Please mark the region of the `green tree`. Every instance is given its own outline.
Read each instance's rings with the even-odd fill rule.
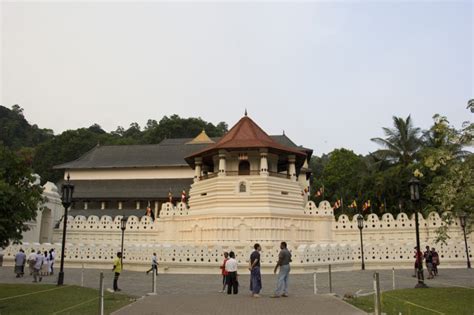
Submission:
[[[315,185],[319,184],[324,185],[325,191],[325,199],[332,201],[342,198],[344,199],[345,207],[354,200],[361,202],[364,196],[361,189],[363,177],[366,171],[366,168],[362,157],[357,155],[352,151],[343,148],[339,149],[336,149],[329,153],[327,162],[325,166],[320,180],[315,181]],[[315,188],[319,188],[317,185]]]
[[[408,182],[411,177],[414,170],[414,164],[417,160],[417,156],[422,144],[420,128],[414,127],[410,115],[405,119],[393,116],[393,128],[383,128],[385,138],[371,138],[372,141],[384,147],[384,149],[377,150],[372,155],[380,161],[385,161],[387,167],[380,170],[386,174],[378,174],[377,179],[379,184],[384,184],[385,188],[383,195],[384,200],[390,201],[389,205],[392,213],[398,205],[399,211],[410,212],[412,209],[408,205]]]
[[[42,187],[35,183],[35,179],[32,175],[32,171],[28,166],[26,162],[3,145],[0,144],[0,246],[4,247],[8,246],[10,242],[17,243],[21,241],[23,232],[28,230],[26,222],[31,220],[35,220],[37,211],[42,201]]]
[[[441,213],[445,211],[450,211],[457,217],[461,211],[467,213],[468,217],[469,226],[472,226],[474,198],[474,157],[472,153],[464,150],[465,146],[473,146],[474,123],[465,122],[460,130],[450,125],[447,118],[437,114],[433,117],[434,121],[433,125],[425,134],[425,146],[420,152],[421,162],[420,168],[423,175],[422,180],[426,187],[424,190],[427,201],[426,207],[426,211],[437,211]],[[452,221],[453,217],[449,215],[442,217],[448,224],[438,229],[438,241],[444,241],[449,237],[447,234],[447,227]]]
[[[411,117],[409,116],[405,119],[393,116],[394,128],[383,128],[386,138],[371,138],[372,141],[386,148],[385,149],[381,149],[373,153],[380,158],[388,161],[394,164],[400,163],[407,166],[414,161],[422,143],[420,137],[420,129],[414,127]]]
[[[14,150],[24,147],[33,147],[53,137],[53,133],[52,130],[46,129],[41,129],[36,125],[30,125],[23,115],[23,109],[17,105],[13,105],[11,110],[3,106],[0,106],[0,141],[6,146]]]

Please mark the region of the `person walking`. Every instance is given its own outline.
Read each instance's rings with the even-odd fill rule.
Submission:
[[[422,265],[423,259],[424,259],[423,254],[421,250],[417,250],[417,247],[414,247],[415,252],[414,253],[415,262],[414,265],[414,275],[413,273],[412,277],[418,277],[418,267],[419,261]]]
[[[223,253],[224,257],[223,263],[220,267],[222,276],[222,283],[223,287],[221,291],[218,291],[224,293],[227,285],[227,278],[228,274],[225,268],[225,265],[228,259],[229,259],[229,255],[228,252],[225,252]]]
[[[34,249],[32,249],[30,254],[28,256],[27,260],[29,267],[30,275],[33,275],[34,271],[34,266],[36,262],[36,253]]]
[[[425,261],[428,272],[428,276],[427,279],[433,279],[433,263],[432,254],[429,246],[426,246],[426,250],[424,254]]]
[[[122,290],[118,288],[118,280],[120,275],[122,271],[122,264],[121,260],[122,254],[121,252],[117,252],[117,256],[114,260],[113,268],[112,271],[114,272],[113,289],[114,292],[120,291]]]
[[[437,268],[440,263],[439,256],[439,255],[436,251],[434,247],[432,248],[431,249],[432,259],[433,271],[433,275],[436,276],[438,275],[438,268]]]
[[[49,274],[52,275],[54,274],[54,266],[56,254],[54,248],[51,248],[49,252]]]
[[[278,261],[274,269],[274,273],[276,274],[277,269],[280,268],[277,283],[277,287],[275,293],[272,297],[276,298],[283,297],[288,297],[288,287],[290,268],[291,254],[287,248],[287,242],[281,242],[280,247],[281,250],[279,254]]]
[[[226,262],[225,265],[225,269],[227,272],[227,294],[238,294],[238,289],[237,262],[235,258],[235,254],[232,250],[229,253],[229,258]]]
[[[43,262],[43,256],[41,252],[42,251],[38,251],[36,255],[34,266],[33,275],[34,279],[33,282],[36,283],[39,277],[39,282],[43,281],[42,280],[42,277],[40,273]]]
[[[261,246],[258,243],[254,244],[254,250],[250,256],[250,262],[249,269],[251,273],[250,282],[250,289],[252,293],[252,297],[253,297],[257,298],[261,296],[259,294],[262,288],[261,276],[260,265],[260,256]]]
[[[41,269],[41,274],[42,276],[46,276],[49,275],[48,266],[49,268],[49,256],[47,251],[44,251],[43,258],[43,263]]]
[[[16,274],[16,278],[18,278],[23,277],[24,273],[24,268],[26,261],[26,255],[23,250],[24,249],[20,249],[18,253],[15,256],[15,266],[14,271]]]
[[[155,253],[153,253],[152,260],[151,268],[146,272],[147,275],[150,271],[155,272],[156,276],[158,275],[158,265],[157,254]]]

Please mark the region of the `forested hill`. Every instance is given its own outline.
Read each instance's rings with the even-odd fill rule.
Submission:
[[[49,129],[40,129],[36,124],[30,125],[23,115],[23,110],[17,105],[12,106],[12,110],[0,105],[0,141],[6,146],[12,149],[19,149],[23,147],[33,147],[53,137],[53,132]]]
[[[99,143],[103,145],[120,144],[155,144],[160,142],[165,138],[173,138],[194,137],[204,129],[210,137],[218,137],[223,135],[229,127],[224,121],[215,125],[200,118],[182,118],[177,115],[165,116],[159,121],[150,118],[143,127],[134,121],[127,129],[119,125],[115,131],[109,132],[104,131],[99,124],[94,124],[90,127],[64,131],[56,136],[51,129],[41,129],[36,125],[30,125],[24,116],[23,110],[16,104],[10,109],[0,105],[0,142],[9,149],[19,153],[30,162],[33,170],[41,176],[43,182],[47,181],[56,182],[62,177],[62,170],[52,170],[52,166],[76,159]]]

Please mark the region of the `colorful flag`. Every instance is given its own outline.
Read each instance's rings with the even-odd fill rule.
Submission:
[[[186,201],[186,191],[183,189],[181,197],[181,202],[185,203]]]
[[[369,209],[371,207],[370,200],[369,200],[365,202],[363,206],[363,211],[365,211]]]
[[[322,196],[324,192],[324,186],[322,186],[322,187],[318,189],[315,193],[315,196],[318,197]]]
[[[334,204],[333,209],[335,210],[341,207],[341,200],[337,200]]]
[[[349,207],[349,208],[356,209],[357,209],[357,204],[355,200],[354,200]]]

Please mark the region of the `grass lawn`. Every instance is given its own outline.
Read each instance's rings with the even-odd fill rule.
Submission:
[[[428,288],[426,289],[406,289],[383,292],[381,297],[382,307],[382,312],[389,314],[387,315],[412,314],[420,315],[429,314],[437,314],[470,315],[474,314],[474,288],[470,289],[464,288]],[[346,301],[367,312],[374,312],[374,295],[347,299]]]
[[[35,284],[0,284],[0,314],[97,314],[99,309],[99,294],[98,290],[74,286],[63,286]],[[129,296],[122,294],[114,294],[105,292],[104,301],[104,305],[105,313],[108,314],[136,300]]]

